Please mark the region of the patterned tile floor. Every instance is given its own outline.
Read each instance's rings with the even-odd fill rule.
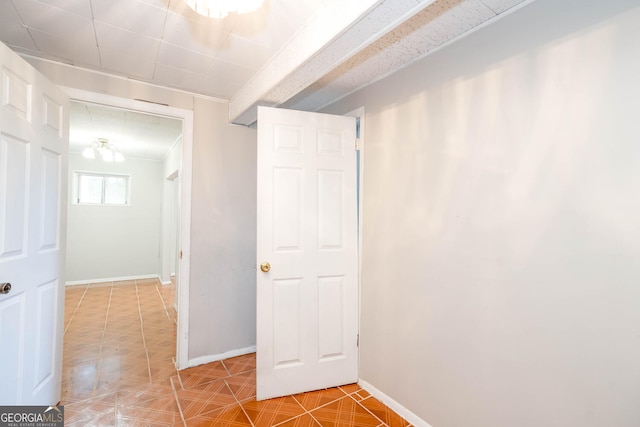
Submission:
[[[138,280],[96,285],[69,287],[66,291],[66,301],[62,398],[67,426],[226,426],[281,427],[390,426],[410,426],[407,422],[355,384],[259,402],[255,401],[255,353],[178,371],[174,367],[176,329],[173,286],[162,286],[155,280]]]

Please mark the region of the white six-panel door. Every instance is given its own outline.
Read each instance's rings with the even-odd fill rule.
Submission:
[[[66,234],[68,118],[68,99],[64,93],[38,73],[19,56],[0,42],[0,283],[11,283],[11,292],[0,295],[0,405],[54,405],[60,400],[63,322],[64,280],[62,276]]]
[[[358,286],[357,248],[356,127],[355,118],[260,107],[258,113],[257,283],[257,396],[258,400],[357,382]],[[260,266],[269,263],[269,271],[263,272]]]

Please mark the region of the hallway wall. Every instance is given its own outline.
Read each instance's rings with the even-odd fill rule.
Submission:
[[[363,239],[360,350],[361,378],[435,427],[469,426],[478,427],[598,426],[625,427],[640,425],[640,261],[640,146],[638,139],[640,87],[640,6],[637,1],[539,0],[326,109],[341,114],[365,106]]]
[[[127,158],[123,163],[104,162],[100,159],[86,159],[81,154],[69,153],[69,184],[73,183],[75,171],[121,174],[130,176],[129,182],[131,194],[129,206],[109,206],[79,205],[73,203],[72,184],[70,187],[68,217],[66,275],[68,282],[89,282],[93,279],[107,279],[156,275],[160,274],[159,263],[161,207],[162,163],[158,161]]]

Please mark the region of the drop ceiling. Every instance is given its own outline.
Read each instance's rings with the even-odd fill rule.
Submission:
[[[0,5],[0,40],[30,61],[53,61],[230,101],[230,122],[247,125],[255,123],[257,105],[282,106],[313,111],[411,63],[436,49],[507,12],[533,0],[268,0],[255,12],[244,15],[230,15],[223,19],[209,19],[196,14],[181,0],[1,0]]]

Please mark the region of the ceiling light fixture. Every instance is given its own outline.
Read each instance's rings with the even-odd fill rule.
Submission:
[[[104,162],[120,162],[124,161],[124,157],[114,144],[110,144],[108,139],[98,138],[82,151],[83,157],[91,159],[95,159],[98,153]]]
[[[252,12],[258,9],[265,0],[185,0],[187,5],[198,14],[208,17],[208,18],[221,19],[231,13],[235,13],[239,14]]]

